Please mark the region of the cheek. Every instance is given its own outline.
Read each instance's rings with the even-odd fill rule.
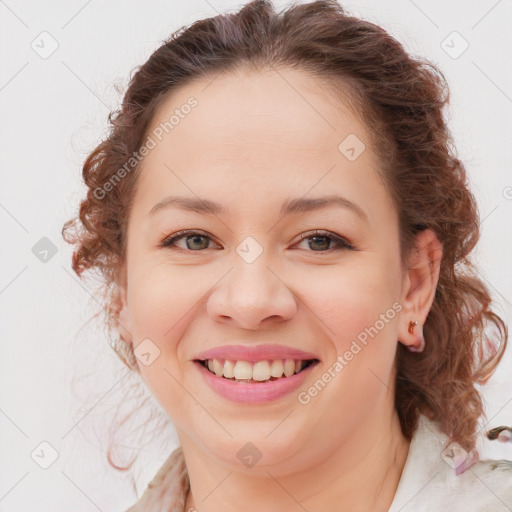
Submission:
[[[149,339],[156,347],[157,356],[148,366],[139,361],[140,374],[157,400],[168,413],[172,414],[173,420],[180,424],[180,419],[187,416],[185,404],[189,403],[189,397],[181,384],[186,376],[186,369],[177,358],[178,347],[181,339],[186,337],[186,333],[196,314],[195,306],[200,307],[200,299],[208,288],[208,279],[198,279],[197,270],[158,263],[151,264],[144,263],[143,267],[132,267],[132,273],[129,277],[129,311],[135,348],[144,340]]]
[[[322,348],[323,367],[312,387],[304,389],[302,398],[311,400],[311,407],[322,411],[322,424],[332,425],[331,439],[343,437],[344,433],[356,428],[361,419],[380,406],[393,388],[393,365],[396,348],[396,326],[400,304],[392,298],[396,294],[395,273],[384,261],[371,254],[365,254],[360,263],[330,269],[324,276],[310,275],[304,283],[308,287],[303,289],[305,301],[308,307],[306,315],[313,325],[307,332],[315,333],[315,329],[322,329],[321,334],[316,331],[317,345]]]
[[[130,314],[132,318],[132,325],[136,335],[135,341],[148,337],[162,347],[168,348],[174,338],[178,338],[188,322],[188,315],[193,315],[193,308],[200,300],[202,294],[205,290],[201,283],[205,281],[198,278],[197,274],[191,269],[180,268],[162,264],[157,264],[130,277],[129,298]]]
[[[398,290],[396,284],[398,277],[391,267],[383,265],[369,254],[365,261],[360,262],[356,265],[348,265],[344,268],[338,267],[332,267],[322,274],[311,271],[307,280],[302,281],[301,297],[310,309],[322,322],[326,329],[326,335],[330,338],[336,340],[337,349],[345,350],[347,343],[356,338],[359,334],[377,323],[378,330],[384,330],[380,320],[385,315],[385,325],[388,326],[396,316],[396,307],[392,307],[398,296]]]
[[[330,340],[324,372],[336,375],[325,396],[327,403],[331,400],[340,405],[340,411],[350,410],[356,414],[364,414],[386,395],[393,382],[393,366],[397,343],[397,319],[401,307],[397,299],[396,271],[376,259],[369,257],[365,265],[354,267],[349,271],[339,271],[333,274],[331,279],[323,281],[323,286],[318,286],[313,296],[314,304],[308,304],[320,317],[322,325],[328,325],[327,335]],[[335,420],[341,412],[331,411]]]

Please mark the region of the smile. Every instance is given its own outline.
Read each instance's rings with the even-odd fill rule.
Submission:
[[[272,381],[283,378],[288,378],[300,372],[316,360],[299,360],[287,359],[265,360],[254,362],[240,360],[236,361],[227,359],[226,360],[214,358],[203,361],[204,366],[218,377],[222,377],[237,382],[265,382]]]
[[[272,402],[282,398],[296,391],[304,382],[307,377],[320,362],[318,359],[310,360],[279,360],[250,362],[246,361],[223,360],[215,359],[211,360],[195,360],[194,363],[208,387],[216,393],[229,401],[254,405]],[[233,377],[228,377],[223,373],[227,367],[227,376],[231,369]],[[280,376],[275,377],[279,372]]]

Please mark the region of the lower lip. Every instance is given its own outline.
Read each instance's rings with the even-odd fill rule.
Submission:
[[[284,377],[270,382],[254,383],[245,383],[233,381],[218,376],[211,372],[201,363],[194,361],[206,382],[216,393],[232,401],[252,404],[272,402],[294,391],[301,386],[306,378],[318,362],[314,362],[300,372],[290,377]]]

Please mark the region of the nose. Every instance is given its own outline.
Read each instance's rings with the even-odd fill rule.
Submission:
[[[285,282],[285,278],[268,266],[266,259],[260,256],[256,261],[249,263],[240,258],[236,260],[233,267],[218,284],[210,295],[207,302],[207,310],[209,315],[215,322],[230,323],[244,329],[255,330],[288,320],[293,317],[297,310],[296,298]]]

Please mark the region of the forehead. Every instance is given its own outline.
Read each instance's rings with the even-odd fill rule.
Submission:
[[[338,151],[338,145],[348,134],[355,134],[369,146],[369,135],[364,124],[351,111],[348,105],[333,96],[318,80],[298,70],[287,69],[258,71],[243,69],[230,73],[198,80],[176,90],[160,105],[148,129],[148,133],[158,132],[169,148],[177,150],[205,149],[220,150],[223,155],[247,153],[253,148],[262,161],[267,155],[278,153],[282,155],[300,150],[320,153]],[[268,146],[265,154],[259,155],[258,151],[260,143]],[[193,97],[196,105],[192,108],[187,107]],[[195,151],[187,157],[201,156]]]
[[[323,194],[340,189],[356,197],[384,192],[377,172],[379,163],[372,149],[368,130],[347,104],[336,98],[314,78],[298,70],[281,69],[262,71],[245,70],[197,80],[174,91],[158,108],[145,134],[155,141],[155,147],[143,158],[139,187],[143,195],[158,199],[162,192],[195,194],[201,197],[213,197],[224,203],[230,202],[234,190],[245,198],[244,205],[257,207],[258,200],[305,195],[309,190]]]

